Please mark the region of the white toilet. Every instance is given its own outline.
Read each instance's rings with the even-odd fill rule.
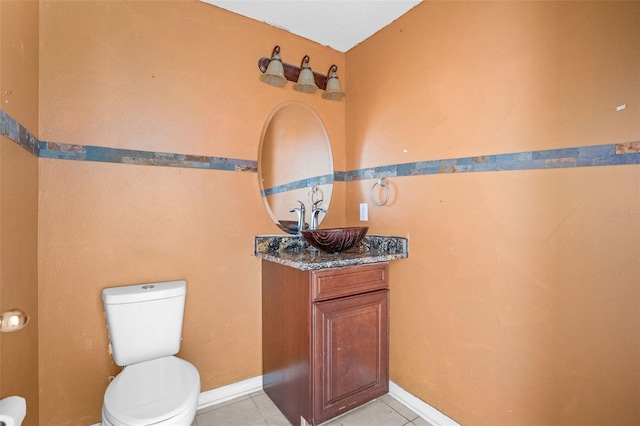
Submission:
[[[185,281],[166,282],[109,288],[104,289],[102,293],[113,357],[116,364],[125,368],[110,383],[105,393],[102,411],[102,426],[142,426],[153,425],[190,426],[195,417],[200,389],[200,378],[197,369],[190,363],[174,356],[180,349],[182,326],[187,287]]]

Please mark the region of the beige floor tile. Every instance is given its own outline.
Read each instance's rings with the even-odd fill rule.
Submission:
[[[269,424],[257,406],[251,398],[246,398],[234,403],[227,404],[222,407],[205,412],[196,416],[197,426],[203,426],[269,426]]]
[[[192,426],[299,426],[299,424],[292,425],[279,410],[264,391],[259,391],[219,404],[199,410]],[[340,417],[323,424],[322,426],[433,426],[394,398],[388,395],[384,396]]]
[[[393,409],[406,418],[411,421],[420,417],[406,406],[388,394],[386,394],[379,398],[382,401],[388,405]]]
[[[264,391],[262,394],[254,395],[252,393],[252,398],[260,411],[267,421],[270,426],[292,426],[291,424],[277,407],[268,396]]]
[[[338,418],[339,423],[344,426],[404,426],[410,421],[385,403],[379,400],[375,400],[357,409]]]

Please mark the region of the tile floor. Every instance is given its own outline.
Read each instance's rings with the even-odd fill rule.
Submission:
[[[232,400],[199,410],[191,426],[299,426],[298,424],[292,425],[277,408],[264,391],[259,391]],[[423,419],[393,397],[387,394],[365,405],[323,424],[323,426],[433,426]]]

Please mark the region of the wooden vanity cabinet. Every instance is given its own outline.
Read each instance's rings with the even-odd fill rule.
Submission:
[[[305,271],[263,260],[262,264],[263,294],[263,386],[266,393],[294,426],[301,424],[301,416],[308,423],[315,426],[365,403],[388,392],[388,263],[382,263]]]

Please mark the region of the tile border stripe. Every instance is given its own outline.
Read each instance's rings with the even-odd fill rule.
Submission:
[[[413,162],[347,171],[334,171],[333,181],[345,182],[368,179],[436,174],[526,170],[640,164],[640,141],[621,143],[491,155]],[[257,173],[257,161],[209,156],[144,151],[40,141],[23,126],[0,108],[0,133],[23,147],[36,156],[42,158],[129,164],[231,171]],[[277,193],[292,189],[296,189],[294,184],[290,189],[286,187],[274,189]],[[321,179],[330,181],[330,176]]]
[[[361,169],[346,172],[344,181],[352,181],[365,179],[435,174],[499,171],[529,170],[540,169],[640,164],[640,141],[623,143],[547,150],[480,156],[416,162]]]
[[[39,140],[33,135],[23,126],[11,117],[4,111],[0,109],[0,134],[12,140],[33,154],[39,157]]]
[[[257,161],[218,157],[134,150],[40,141],[25,128],[8,114],[0,108],[0,133],[26,149],[33,154],[40,158],[117,163],[140,165],[207,169],[246,172],[257,172]]]
[[[40,141],[39,146],[39,157],[43,158],[101,162],[171,167],[173,167],[235,171],[242,172],[257,172],[257,161],[207,156],[158,152],[79,145],[74,145]]]

